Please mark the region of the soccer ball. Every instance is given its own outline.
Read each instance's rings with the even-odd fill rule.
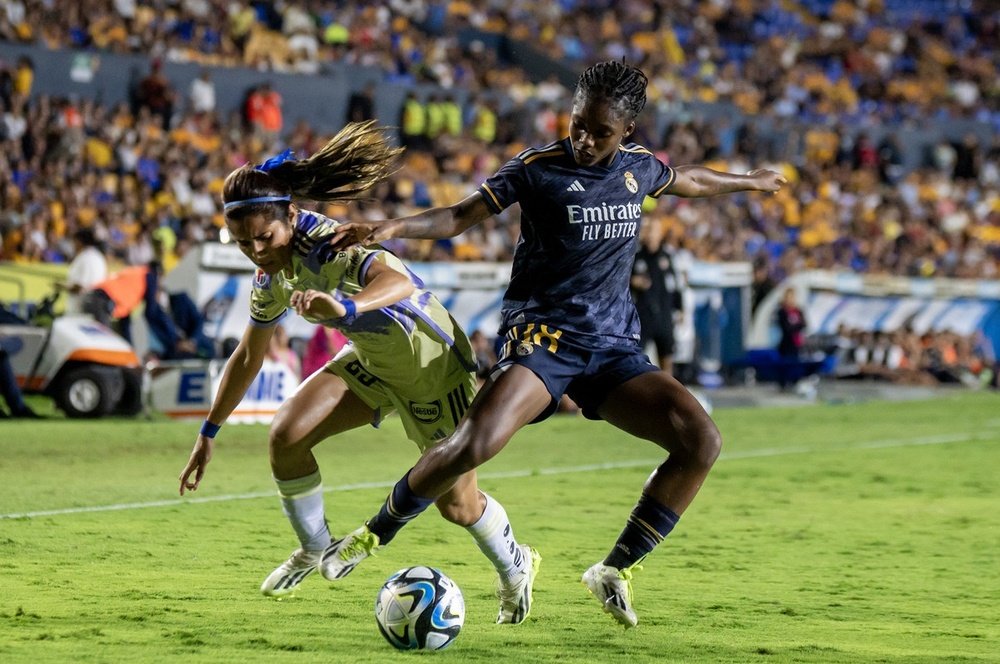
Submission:
[[[448,646],[457,636],[464,622],[465,612],[464,598],[458,586],[448,577],[436,569],[423,566],[404,568],[392,575],[381,588],[376,598],[375,609],[376,622],[381,633],[392,646],[400,650],[420,649],[437,650]]]

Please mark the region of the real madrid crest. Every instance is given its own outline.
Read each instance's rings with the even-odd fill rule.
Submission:
[[[624,174],[625,181],[625,185],[629,192],[633,194],[637,193],[638,189],[638,183],[631,171],[626,171]]]
[[[534,345],[527,341],[521,341],[516,347],[515,351],[518,356],[524,357],[530,355],[534,350]]]

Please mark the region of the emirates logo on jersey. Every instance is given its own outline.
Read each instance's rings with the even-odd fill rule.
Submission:
[[[637,193],[638,189],[638,183],[631,171],[624,172],[625,186],[628,191],[633,194]]]

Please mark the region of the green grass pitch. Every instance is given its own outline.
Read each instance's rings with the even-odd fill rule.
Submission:
[[[481,485],[505,504],[520,541],[537,546],[543,557],[531,619],[521,626],[496,626],[492,571],[468,535],[430,512],[406,528],[394,542],[336,586],[313,574],[294,598],[276,601],[258,595],[259,582],[296,547],[270,481],[264,426],[225,426],[201,491],[178,499],[176,478],[187,458],[198,425],[159,421],[0,421],[0,662],[394,662],[430,657],[442,662],[1000,662],[1000,398],[975,392],[919,402],[812,406],[786,409],[720,410],[714,414],[725,439],[724,453],[692,507],[634,579],[639,628],[625,632],[603,613],[578,580],[584,570],[607,553],[659,454],[656,448],[601,424],[566,415],[523,430],[481,473]],[[465,629],[450,649],[436,653],[397,653],[377,633],[372,611],[376,590],[391,572],[414,563],[437,566],[459,583],[468,604]],[[336,535],[356,527],[379,506],[389,487],[414,460],[416,451],[393,420],[377,431],[368,428],[325,442],[316,449],[324,475],[328,517]]]

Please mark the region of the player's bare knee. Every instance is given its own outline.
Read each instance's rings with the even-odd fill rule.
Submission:
[[[461,432],[466,435],[457,435],[447,442],[436,447],[430,453],[437,463],[438,468],[444,467],[449,474],[457,476],[473,470],[492,457],[490,441],[484,439],[479,432],[467,431]]]
[[[467,472],[476,468],[495,456],[494,448],[490,441],[481,439],[474,439],[468,444],[463,446],[456,458],[458,467],[461,468],[462,472]]]
[[[269,450],[272,463],[277,460],[295,453],[303,441],[292,434],[291,427],[278,424],[273,426],[269,433]]]
[[[715,462],[721,452],[722,444],[721,434],[716,426],[709,418],[693,432],[692,443],[689,447],[691,455],[697,464],[709,469]]]
[[[717,460],[721,452],[722,446],[722,437],[717,427],[712,423],[704,435],[704,441],[700,447],[702,460],[705,465],[710,466]]]
[[[462,500],[447,496],[439,499],[435,504],[444,519],[450,522],[464,527],[469,526],[475,523],[481,515],[482,511],[477,501]]]
[[[711,468],[721,452],[722,441],[720,431],[707,416],[702,422],[690,423],[675,434],[676,438],[669,442],[660,443],[670,451],[671,456],[683,456],[687,464],[707,469]]]

